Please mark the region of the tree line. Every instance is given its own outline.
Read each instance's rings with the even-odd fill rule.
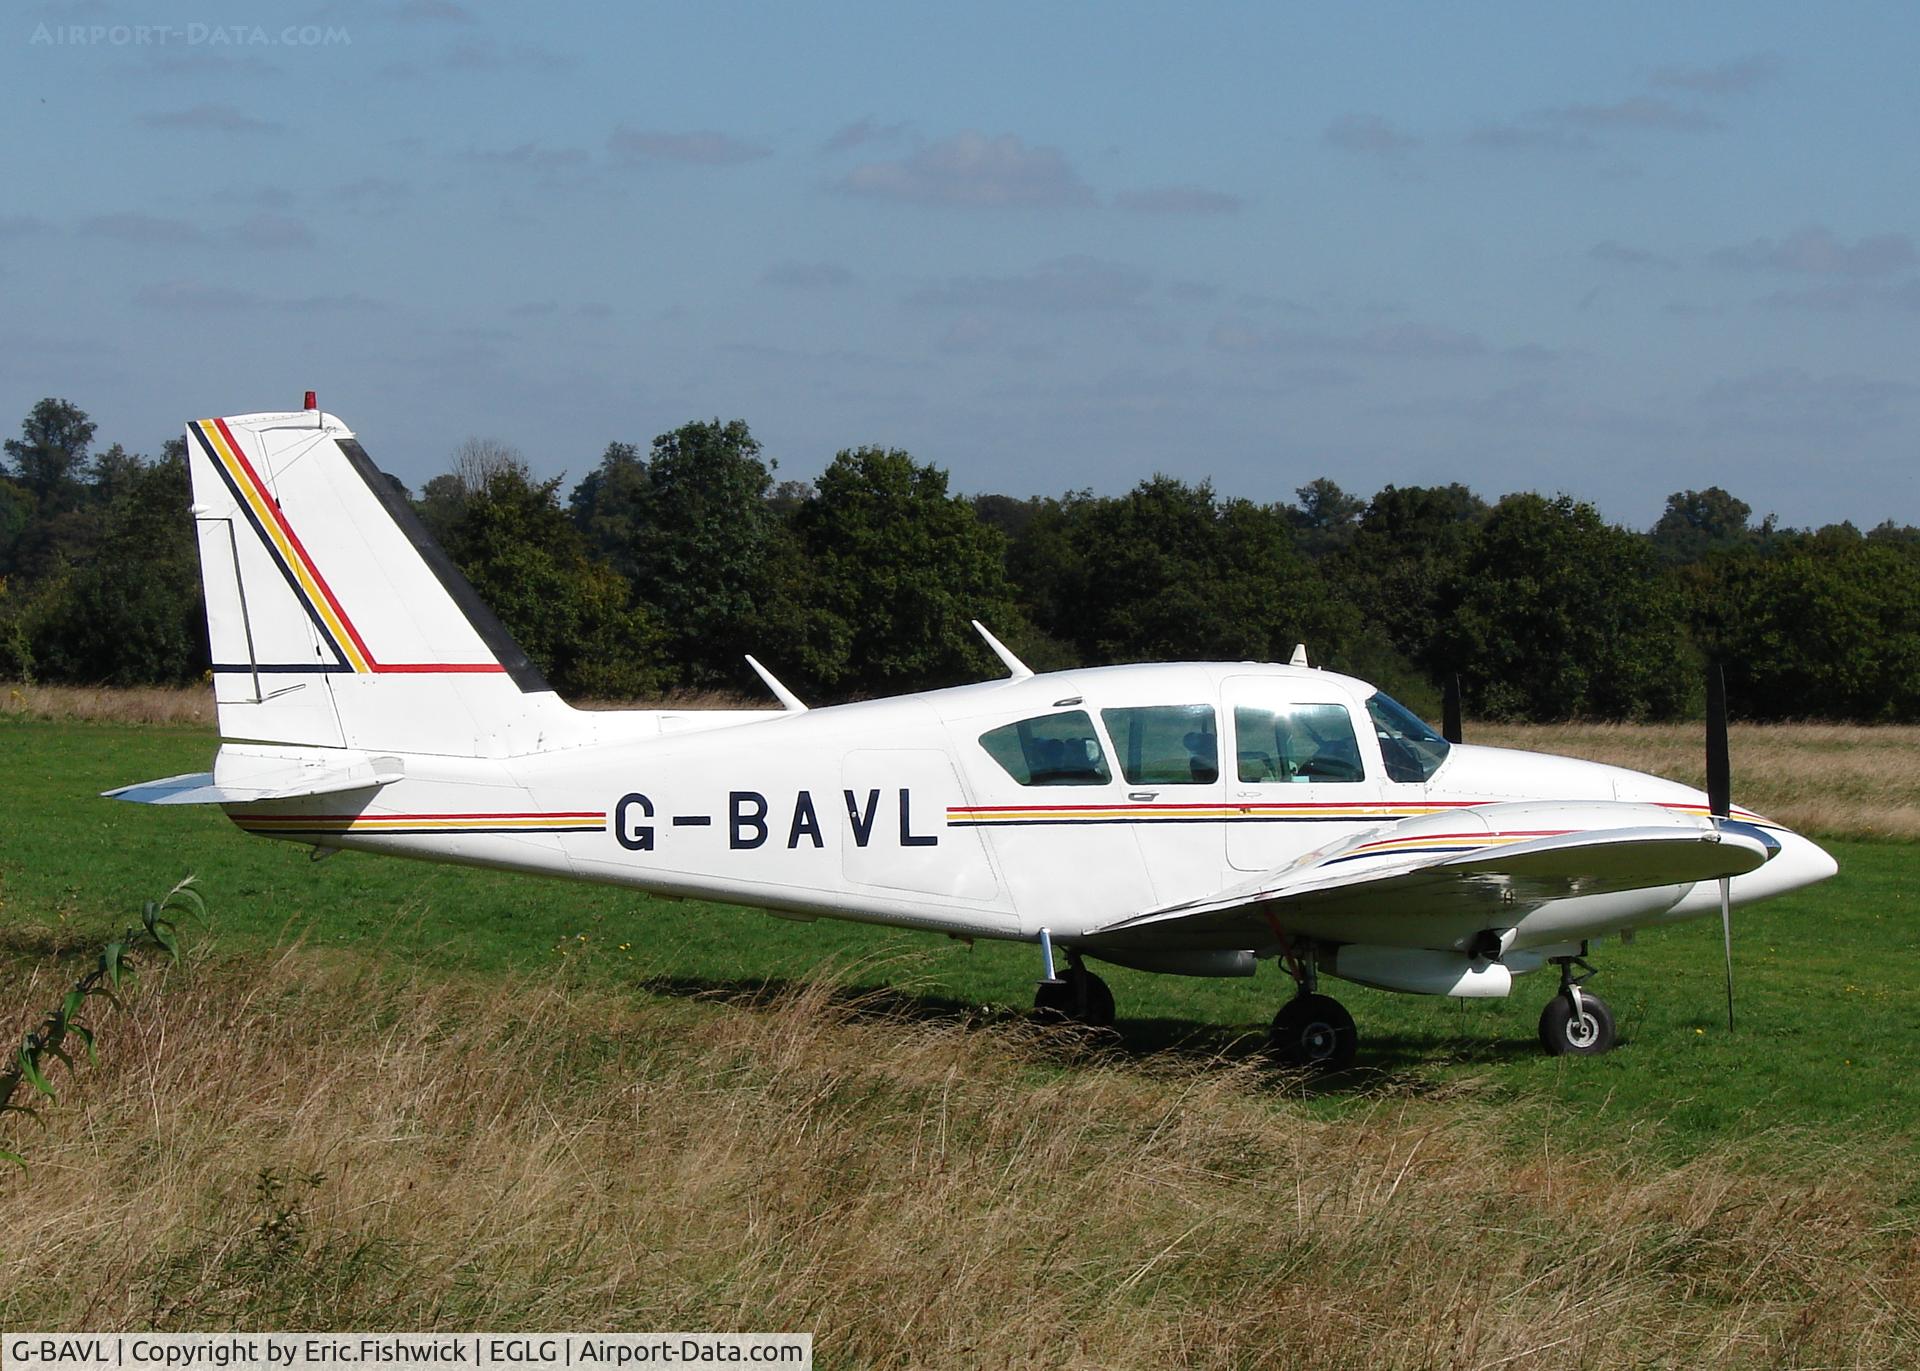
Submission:
[[[1587,502],[1520,491],[1489,502],[1463,485],[1385,487],[1367,500],[1322,477],[1274,505],[1221,494],[1208,482],[1156,475],[1118,496],[958,496],[944,471],[895,448],[841,450],[815,483],[783,481],[743,421],[690,422],[642,446],[614,441],[579,482],[539,478],[517,450],[475,438],[409,501],[559,692],[571,698],[641,698],[681,689],[757,690],[742,656],[750,650],[807,700],[829,701],[958,683],[997,671],[968,622],[978,617],[1037,669],[1149,660],[1283,660],[1303,641],[1317,663],[1370,679],[1431,715],[1445,677],[1459,675],[1469,713],[1494,720],[1671,719],[1698,713],[1704,662],[1723,661],[1736,713],[1752,719],[1920,720],[1920,531],[1910,526],[1787,528],[1721,488],[1676,492],[1649,531],[1611,525]],[[0,678],[113,685],[183,683],[202,678],[208,663],[183,443],[172,438],[152,457],[94,445],[95,425],[74,403],[48,397],[24,418],[0,479]]]

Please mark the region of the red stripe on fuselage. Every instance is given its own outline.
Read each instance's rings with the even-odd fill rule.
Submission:
[[[1377,811],[1401,808],[1432,810],[1480,806],[1488,801],[1377,801],[1293,803],[1276,800],[1229,800],[1180,804],[1149,804],[1118,801],[1106,804],[1058,805],[951,806],[948,812],[956,814],[981,814],[1041,812],[1056,813],[1125,810],[1129,812],[1177,812],[1201,810],[1272,808],[1327,810],[1354,810]]]

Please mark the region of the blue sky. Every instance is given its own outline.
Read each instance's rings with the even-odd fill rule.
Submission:
[[[78,401],[111,440],[151,452],[188,417],[288,406],[308,387],[358,430],[377,461],[417,487],[471,434],[514,443],[542,474],[584,475],[611,438],[640,442],[693,417],[745,418],[788,477],[810,478],[843,446],[889,444],[944,466],[961,492],[1119,491],[1160,470],[1268,501],[1322,474],[1363,496],[1390,482],[1569,492],[1644,528],[1674,490],[1719,484],[1790,524],[1920,522],[1915,360],[1920,294],[1917,11],[1795,4],[1258,6],[1105,4],[496,6],[459,0],[295,6],[84,2],[11,7],[1,27],[0,425],[51,393]]]

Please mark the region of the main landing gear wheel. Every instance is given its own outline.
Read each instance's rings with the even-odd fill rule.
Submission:
[[[1036,989],[1033,1015],[1038,1022],[1053,1024],[1071,1023],[1094,1028],[1112,1028],[1116,1017],[1114,997],[1106,982],[1098,975],[1077,965],[1059,970],[1056,983],[1041,982]]]
[[[1571,993],[1556,995],[1543,1009],[1539,1025],[1539,1035],[1544,1048],[1551,1055],[1597,1055],[1611,1050],[1617,1042],[1616,1026],[1611,1010],[1601,998],[1583,990],[1578,995],[1578,1010]]]
[[[1282,1064],[1323,1072],[1340,1071],[1352,1065],[1357,1051],[1357,1031],[1354,1019],[1336,999],[1317,993],[1302,993],[1284,1005],[1275,1017],[1266,1047],[1270,1055]]]

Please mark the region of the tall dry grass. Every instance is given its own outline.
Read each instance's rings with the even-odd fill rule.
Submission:
[[[1728,732],[1735,802],[1802,832],[1829,837],[1920,840],[1920,727],[1811,724],[1733,725]],[[1548,725],[1470,724],[1464,731],[1469,742],[1565,754],[1654,773],[1698,787],[1704,787],[1704,742],[1701,724],[1572,724]]]
[[[128,724],[211,725],[215,722],[213,691],[210,684],[179,687],[97,687],[29,684],[0,682],[0,716],[62,722],[102,722]]]
[[[1894,1208],[1903,1183],[1893,1143],[1855,1138],[1842,1147],[1781,1133],[1671,1169],[1615,1137],[1571,1147],[1543,1111],[1536,1147],[1515,1151],[1513,1118],[1463,1092],[1441,1102],[1383,1097],[1348,1120],[1317,1121],[1254,1065],[1086,1056],[1062,1069],[1063,1049],[1023,1027],[908,1018],[839,996],[830,976],[749,1005],[571,989],[558,982],[426,980],[347,956],[292,949],[269,959],[210,962],[148,989],[103,1035],[104,1065],[84,1072],[30,1143],[35,1171],[0,1182],[0,1326],[88,1329],[811,1329],[825,1367],[1325,1367],[1910,1366],[1920,1343],[1920,1241]],[[27,1002],[53,996],[72,964],[34,969]]]

